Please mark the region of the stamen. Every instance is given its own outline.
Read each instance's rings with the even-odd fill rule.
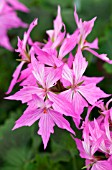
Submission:
[[[47,113],[47,109],[45,108],[44,107],[43,113],[46,114]]]

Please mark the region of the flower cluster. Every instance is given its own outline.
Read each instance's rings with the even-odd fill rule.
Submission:
[[[0,46],[4,46],[3,47],[9,50],[13,50],[12,46],[11,46],[7,35],[7,31],[11,29],[11,28],[26,27],[27,27],[27,23],[26,25],[25,23],[21,21],[21,19],[17,16],[16,11],[17,10],[25,12],[29,12],[29,9],[17,0],[0,0]]]
[[[106,106],[102,100],[99,100],[99,101],[95,103],[96,104],[88,109],[88,113],[82,126],[83,132],[82,140],[78,139],[74,139],[80,152],[80,155],[81,157],[86,159],[86,166],[84,166],[88,169],[91,168],[91,170],[101,170],[99,169],[106,170],[110,170],[112,166],[112,128],[111,130],[112,124],[112,108],[109,108],[109,106],[112,101],[112,99],[111,99],[107,102]],[[88,118],[90,117],[90,113],[92,114],[91,112],[94,107],[98,107],[100,109],[99,111],[100,115],[96,120],[95,117],[93,121],[90,121]]]
[[[94,170],[103,162],[105,167],[105,161],[99,161],[98,157],[95,155],[97,151],[103,153],[110,167],[111,151],[112,146],[111,141],[111,133],[109,129],[110,125],[109,124],[112,118],[111,112],[108,108],[108,103],[105,109],[101,100],[101,98],[105,98],[110,96],[101,90],[97,85],[101,80],[102,82],[103,77],[88,77],[83,75],[88,65],[88,61],[86,59],[83,55],[83,51],[87,51],[106,62],[112,64],[112,61],[108,58],[106,54],[99,54],[95,51],[98,49],[98,39],[96,39],[92,42],[88,42],[86,39],[91,32],[93,28],[96,17],[89,21],[83,21],[79,19],[75,7],[74,12],[74,17],[77,27],[77,29],[71,34],[67,33],[65,25],[62,20],[60,6],[58,6],[57,16],[54,22],[54,29],[46,31],[48,38],[45,43],[37,42],[33,42],[30,37],[30,33],[34,27],[38,24],[38,19],[35,19],[30,25],[28,31],[24,33],[23,41],[18,36],[18,47],[15,51],[19,53],[20,59],[18,59],[20,62],[13,75],[13,78],[6,94],[10,93],[17,82],[22,87],[19,91],[12,95],[6,97],[6,99],[13,100],[19,100],[23,103],[27,103],[27,108],[22,115],[16,122],[13,130],[23,126],[31,126],[35,121],[39,120],[39,127],[38,134],[41,135],[44,146],[46,148],[51,133],[54,133],[54,127],[56,124],[59,128],[64,129],[75,135],[75,133],[72,129],[66,117],[69,116],[72,118],[76,126],[76,127],[80,129],[81,119],[82,119],[81,115],[83,112],[85,107],[88,108],[88,112],[85,121],[82,126],[83,130],[83,140],[75,139],[77,146],[80,151],[80,156],[87,159],[86,165],[90,165],[94,164]],[[96,105],[102,109],[101,112],[101,116],[93,121],[89,121],[89,116],[90,112]],[[25,69],[22,69],[23,65],[27,65]],[[109,146],[106,142],[110,142]]]

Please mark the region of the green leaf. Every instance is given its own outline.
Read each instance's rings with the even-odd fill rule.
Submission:
[[[30,157],[31,159],[31,154],[28,149],[25,148],[27,147],[23,147],[19,148],[19,147],[17,148],[12,148],[8,150],[4,157],[4,163],[2,167],[2,170],[12,170],[10,169],[17,170],[29,170],[27,169],[26,169],[26,165],[31,162]],[[31,170],[31,169],[32,168],[28,169]],[[33,168],[32,170],[34,170]]]
[[[25,148],[20,147],[22,148],[11,148],[11,149],[7,151],[7,153],[4,158],[4,159],[7,165],[8,164],[10,166],[15,167],[19,167],[19,168],[24,166],[25,162],[28,158],[29,154],[28,156],[28,150],[24,147]]]
[[[112,74],[112,65],[111,64],[105,63],[103,66],[106,71],[108,74]]]
[[[58,150],[62,150],[60,151],[64,150],[69,152],[71,156],[71,157],[75,157],[73,156],[78,154],[78,153],[76,145],[70,134],[70,133],[67,132],[63,130],[56,128],[56,129],[55,133],[51,139],[52,139],[52,144],[51,142],[53,151]]]
[[[36,163],[30,162],[29,162],[25,164],[24,169],[25,170],[37,170],[37,168],[35,164]]]
[[[16,113],[12,113],[10,118],[9,118],[5,121],[4,125],[1,125],[0,128],[0,157],[4,157],[8,150],[13,147],[19,147],[23,146],[21,147],[28,145],[28,143],[31,137],[31,133],[30,128],[26,127],[21,128],[14,131],[12,131],[13,125],[14,127],[15,117],[17,117],[18,114],[19,116],[21,111],[17,110],[19,111],[16,111]],[[4,152],[4,156],[3,154]]]
[[[57,150],[50,155],[50,159],[55,163],[60,162],[69,162],[71,157],[70,152],[69,152],[65,150]]]

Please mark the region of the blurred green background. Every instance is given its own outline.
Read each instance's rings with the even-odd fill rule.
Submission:
[[[19,102],[3,100],[5,93],[7,90],[12,77],[12,74],[18,63],[16,60],[18,56],[15,52],[11,52],[0,47],[0,170],[44,170],[42,169],[51,170],[80,170],[84,165],[84,160],[80,158],[75,144],[69,133],[66,132],[55,127],[55,133],[51,137],[46,151],[43,150],[43,146],[42,142],[41,137],[37,135],[38,125],[37,121],[32,127],[23,127],[14,131],[10,131],[14,125],[15,120],[17,120],[23,112],[26,107]],[[68,32],[72,33],[76,27],[73,15],[74,8],[74,4],[78,5],[77,6],[77,10],[79,17],[83,19],[83,21],[92,19],[95,15],[97,18],[94,28],[91,34],[89,35],[87,40],[91,41],[98,37],[99,39],[99,45],[100,49],[97,51],[100,53],[107,53],[110,59],[112,59],[112,1],[110,0],[57,0],[19,0],[23,3],[30,9],[30,13],[26,14],[21,12],[18,12],[19,17],[25,22],[30,24],[33,19],[39,17],[39,23],[37,27],[32,31],[31,36],[33,40],[42,41],[46,38],[45,30],[53,28],[53,20],[56,16],[57,10],[57,5],[60,5],[62,9],[62,17],[65,24]],[[93,56],[89,53],[85,53],[89,62],[89,65],[86,72],[86,75],[91,76],[105,76],[105,79],[98,85],[107,93],[112,93],[112,65],[107,64]],[[8,32],[9,38],[10,36],[11,43],[14,48],[17,48],[17,35],[22,39],[25,29],[21,28],[17,29],[13,29]],[[73,129],[77,132],[77,136],[80,137],[80,132],[74,127],[73,123],[70,118]],[[19,88],[16,86],[12,93],[13,94]]]

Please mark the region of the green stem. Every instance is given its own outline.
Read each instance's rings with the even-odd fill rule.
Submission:
[[[78,170],[77,163],[75,155],[73,158],[72,156],[72,162],[73,170]]]

